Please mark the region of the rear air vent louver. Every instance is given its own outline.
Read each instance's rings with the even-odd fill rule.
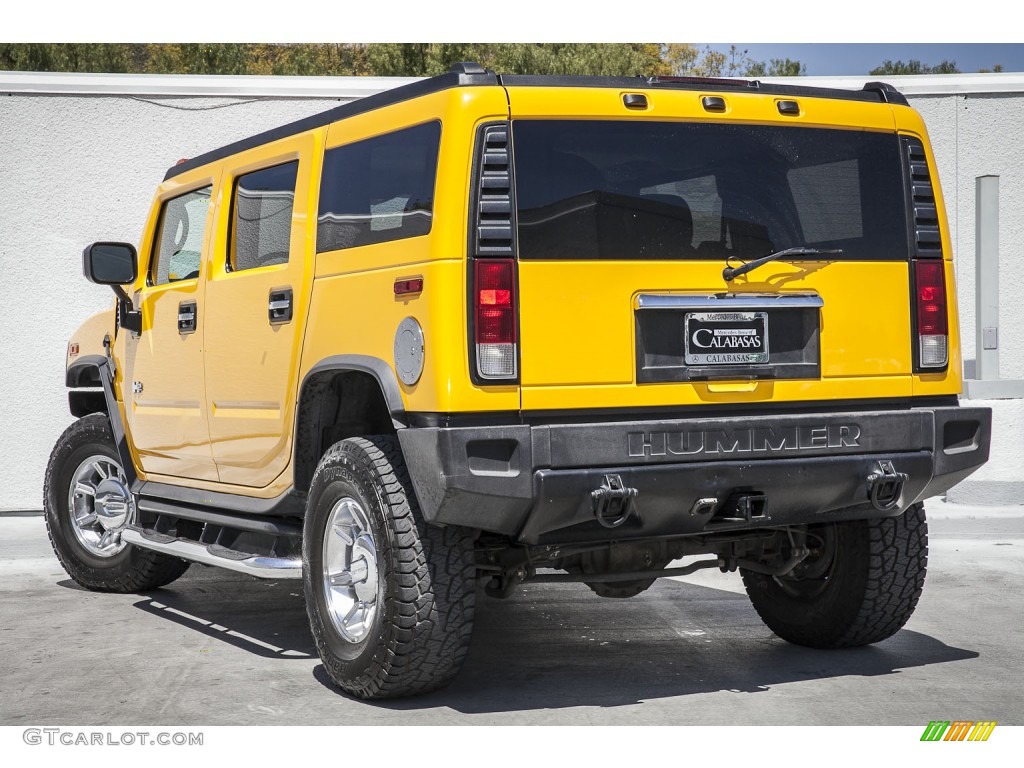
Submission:
[[[904,136],[903,141],[905,159],[907,166],[910,189],[911,213],[914,230],[914,256],[921,258],[942,258],[940,233],[934,189],[923,145],[919,140]]]
[[[479,158],[476,197],[473,255],[480,257],[514,257],[514,227],[512,209],[512,190],[509,133],[508,123],[490,124],[482,128],[481,154]]]

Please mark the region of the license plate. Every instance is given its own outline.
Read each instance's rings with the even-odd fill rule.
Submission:
[[[769,359],[767,312],[702,312],[685,314],[685,361],[686,365],[767,364]]]

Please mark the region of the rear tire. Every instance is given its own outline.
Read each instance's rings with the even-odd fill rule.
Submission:
[[[119,504],[127,508],[134,505],[115,446],[106,414],[96,413],[84,417],[73,423],[62,435],[53,449],[46,472],[44,491],[44,514],[49,540],[60,563],[75,582],[92,591],[128,593],[141,592],[161,587],[179,578],[189,567],[189,562],[162,554],[137,548],[120,540],[121,525],[111,515]],[[96,501],[98,497],[116,497],[108,509]]]
[[[822,547],[817,561],[805,561],[803,572],[809,576],[772,577],[741,569],[744,585],[754,607],[764,622],[775,634],[791,643],[816,648],[837,648],[867,645],[886,639],[903,627],[913,613],[923,588],[927,564],[927,526],[923,504],[917,503],[897,517],[837,523],[810,527],[807,534],[819,536],[828,545]]]
[[[303,538],[303,579],[311,631],[329,678],[343,690],[360,698],[384,698],[426,693],[448,684],[458,672],[468,650],[475,608],[475,568],[472,537],[463,529],[427,526],[420,513],[396,438],[389,435],[347,439],[333,445],[322,458],[311,482]]]

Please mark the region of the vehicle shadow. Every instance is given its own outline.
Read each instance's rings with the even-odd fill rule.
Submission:
[[[91,592],[71,579],[66,579],[55,583],[56,585],[66,589],[87,593]]]
[[[318,656],[309,630],[300,580],[265,581],[216,569],[193,566],[182,578],[167,587],[146,593],[143,599],[133,605],[139,610],[190,629],[258,656],[269,658],[309,660]]]
[[[934,637],[906,629],[884,642],[864,648],[825,651],[791,646],[766,629],[743,594],[707,586],[664,579],[636,599],[612,600],[595,597],[583,584],[553,584],[528,586],[506,601],[478,594],[473,642],[461,673],[449,687],[431,694],[405,699],[364,702],[369,706],[398,711],[428,710],[446,707],[467,715],[589,706],[618,707],[654,699],[722,691],[757,693],[781,684],[851,676],[884,676],[904,669],[977,658],[978,652],[946,645]],[[141,610],[267,659],[315,659],[317,655],[308,627],[300,581],[267,582],[211,569],[195,569],[168,588],[154,591],[134,605]],[[312,676],[332,692],[339,693],[318,662]]]
[[[466,715],[587,706],[619,707],[650,700],[722,691],[758,693],[780,684],[852,676],[883,676],[914,667],[978,658],[976,651],[948,646],[934,637],[904,629],[888,640],[870,647],[827,651],[798,647],[781,640],[764,627],[744,594],[664,579],[640,597],[622,602],[592,597],[584,585],[546,585],[529,596],[526,592],[502,603],[484,598],[479,602],[473,644],[461,673],[449,688],[422,697],[372,703],[376,706],[401,711],[449,707]],[[321,666],[313,671],[319,682],[330,685]]]

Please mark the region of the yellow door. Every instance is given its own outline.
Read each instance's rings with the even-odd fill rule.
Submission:
[[[206,288],[205,346],[206,388],[212,450],[222,483],[261,488],[270,485],[289,465],[298,360],[312,274],[314,216],[307,214],[313,190],[311,176],[316,139],[309,134],[273,143],[233,157],[224,170],[211,277]]]
[[[218,477],[209,444],[209,433],[205,408],[205,375],[203,363],[203,316],[205,309],[202,269],[213,219],[211,201],[213,179],[189,183],[188,191],[175,190],[167,193],[161,204],[153,238],[142,245],[141,264],[149,264],[145,282],[136,299],[144,317],[142,334],[127,334],[124,394],[129,431],[145,474],[217,481]]]

